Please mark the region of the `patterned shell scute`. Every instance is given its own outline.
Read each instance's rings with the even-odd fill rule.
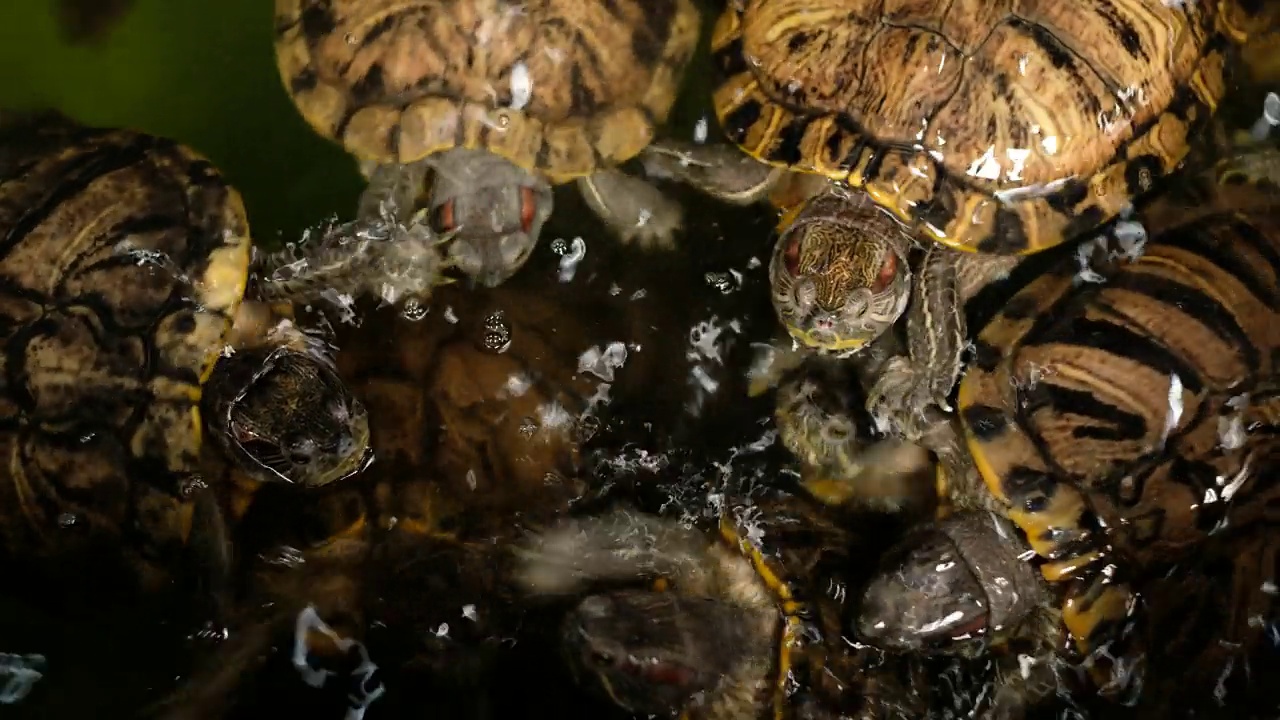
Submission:
[[[960,385],[958,402],[973,455],[992,493],[1007,509],[1043,561],[1041,573],[1064,590],[1063,621],[1084,650],[1133,606],[1129,583],[1134,571],[1174,561],[1221,526],[1243,527],[1274,506],[1280,485],[1253,466],[1280,451],[1274,390],[1280,352],[1280,230],[1268,210],[1257,214],[1219,212],[1155,231],[1142,256],[1097,284],[1076,282],[1074,263],[1038,278],[1019,292],[977,336],[973,361]]]
[[[30,546],[31,534],[47,540],[64,523],[113,532],[139,513],[165,513],[160,497],[175,487],[142,488],[139,477],[163,483],[168,476],[197,468],[200,446],[199,389],[223,348],[222,341],[245,290],[250,247],[241,200],[205,159],[172,141],[133,132],[91,129],[56,120],[0,139],[0,332],[4,382],[0,400],[0,447],[6,472],[0,480],[0,539],[7,550]]]
[[[747,0],[744,12],[726,11],[711,42],[726,80],[717,92],[717,110],[731,138],[764,161],[833,177],[867,189],[875,201],[940,242],[960,249],[1025,253],[1046,247],[1112,216],[1182,160],[1197,123],[1207,119],[1224,93],[1225,38],[1215,3],[1154,0],[846,0],[817,4],[801,0]]]
[[[487,148],[525,168],[543,170],[553,181],[591,173],[597,166],[622,162],[641,151],[672,107],[684,69],[696,46],[700,19],[691,0],[423,0],[411,4],[384,0],[276,0],[277,59],[283,80],[305,119],[321,134],[340,140],[349,152],[371,160],[410,162],[453,147]]]

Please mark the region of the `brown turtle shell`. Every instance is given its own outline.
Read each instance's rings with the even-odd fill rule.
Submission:
[[[1280,348],[1280,227],[1274,216],[1275,189],[1247,188],[1235,183],[1213,197],[1191,200],[1173,190],[1143,214],[1150,236],[1141,256],[1116,268],[1103,283],[1080,283],[1072,259],[1023,286],[977,336],[973,357],[959,386],[958,405],[969,449],[995,505],[1022,529],[1036,555],[1043,577],[1061,592],[1063,625],[1085,653],[1109,638],[1135,607],[1135,590],[1225,529],[1237,530],[1272,516],[1280,493],[1273,466],[1280,453],[1280,397],[1275,390]],[[1222,172],[1219,182],[1234,183],[1234,173]]]
[[[386,0],[276,0],[275,19],[277,62],[284,84],[306,121],[322,135],[335,139],[358,158],[380,162],[412,162],[451,148],[487,149],[526,169],[541,171],[553,182],[564,182],[631,159],[648,144],[672,107],[684,69],[696,46],[701,18],[691,0],[428,0],[408,4]]]
[[[1028,254],[1058,244],[1113,217],[1180,165],[1191,143],[1225,94],[1228,53],[1258,12],[1233,2],[1174,3],[1161,0],[842,0],[817,4],[804,0],[745,0],[724,11],[713,33],[712,48],[722,79],[714,94],[717,115],[730,140],[765,163],[829,177],[866,191],[877,203],[936,242],[961,250],[1005,254]]]

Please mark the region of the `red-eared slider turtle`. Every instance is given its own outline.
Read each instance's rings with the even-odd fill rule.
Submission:
[[[209,662],[164,707],[166,719],[218,717],[228,701],[243,700],[246,681],[258,675],[273,646],[289,648],[296,618],[311,603],[320,618],[342,636],[363,642],[393,694],[435,707],[449,703],[446,697],[423,698],[414,691],[425,673],[432,688],[467,683],[461,694],[480,704],[493,702],[485,674],[489,661],[522,630],[523,608],[509,578],[512,542],[530,528],[546,525],[593,489],[583,468],[582,447],[606,418],[606,404],[648,391],[656,379],[654,361],[664,359],[656,305],[620,297],[583,295],[583,290],[536,275],[521,276],[494,289],[446,287],[433,297],[433,312],[414,322],[387,311],[357,314],[361,325],[339,327],[338,371],[368,409],[376,462],[357,479],[302,498],[280,492],[261,495],[237,528],[243,557],[250,559],[247,613]],[[604,337],[638,345],[608,382],[583,368],[580,358]],[[343,675],[354,668],[341,665],[344,652],[316,632],[304,637],[312,666]],[[371,702],[381,681],[361,670],[352,702]],[[590,296],[599,310],[588,320],[565,310]]]
[[[235,486],[242,491],[260,483],[326,486],[358,472],[370,459],[368,416],[338,376],[328,344],[298,328],[286,315],[289,308],[245,299],[252,247],[241,198],[206,159],[174,141],[137,132],[82,127],[58,116],[8,118],[0,132],[0,255],[5,379],[0,397],[0,440],[6,468],[0,487],[0,550],[8,568],[56,569],[67,578],[78,574],[68,568],[129,567],[147,588],[166,583],[178,560],[218,516],[212,498],[235,495],[223,468],[237,470]]]
[[[767,496],[727,500],[711,533],[677,519],[620,508],[601,514],[574,517],[533,536],[525,547],[519,576],[527,592],[538,596],[585,595],[568,614],[562,627],[564,651],[576,675],[631,713],[715,720],[755,720],[759,718],[922,717],[926,703],[925,680],[911,664],[888,665],[876,651],[844,642],[846,580],[860,560],[871,570],[877,553],[868,538],[875,533],[856,534],[812,498],[771,491]]]
[[[1280,201],[1280,152],[1268,147],[1226,160],[1216,168],[1208,196],[1194,186],[1171,194],[1143,213],[1150,237],[1136,259],[1119,258],[1094,281],[1079,279],[1076,260],[1070,256],[1015,291],[976,336],[974,353],[958,389],[958,418],[933,427],[935,446],[953,443],[952,461],[963,455],[971,466],[947,477],[954,514],[903,542],[867,590],[857,630],[864,641],[901,649],[937,648],[965,652],[1016,638],[1033,641],[1019,670],[1002,674],[1007,681],[997,701],[1014,703],[1051,687],[1052,657],[1064,648],[1068,660],[1083,661],[1108,693],[1124,685],[1132,667],[1119,629],[1141,616],[1136,607],[1146,584],[1194,553],[1210,536],[1227,537],[1261,520],[1275,521],[1280,494],[1275,471],[1280,455],[1280,228],[1274,211]]]
[[[651,186],[616,169],[647,146],[671,110],[685,68],[697,44],[701,18],[692,0],[434,0],[407,5],[388,0],[275,0],[276,58],[285,87],[306,121],[323,136],[335,139],[359,160],[371,183],[362,200],[361,215],[373,217],[384,200],[402,207],[413,206],[427,181],[426,207],[432,228],[441,233],[456,232],[450,249],[452,259],[465,273],[490,286],[504,281],[525,263],[552,208],[551,186],[576,181],[587,203],[623,238],[667,246],[681,222],[681,209]]]
[[[1059,245],[1114,218],[1178,167],[1225,95],[1227,60],[1261,12],[1261,2],[1172,3],[1165,0],[1068,3],[1049,0],[951,2],[848,0],[834,8],[787,0],[747,0],[729,5],[717,23],[710,45],[723,80],[713,94],[717,118],[734,146],[653,146],[644,153],[651,172],[680,178],[721,198],[746,203],[763,197],[795,171],[818,179],[799,205],[783,216],[770,270],[776,310],[795,341],[814,350],[842,354],[860,350],[908,312],[908,354],[892,363],[869,393],[868,402],[882,427],[899,428],[933,403],[944,407],[959,370],[965,329],[958,307],[975,289],[1008,271],[1023,256]]]

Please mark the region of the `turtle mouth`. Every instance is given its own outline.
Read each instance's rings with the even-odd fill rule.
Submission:
[[[807,329],[793,324],[787,324],[788,334],[807,349],[814,351],[822,355],[839,359],[853,355],[865,347],[874,338],[857,336],[845,337],[826,330]]]

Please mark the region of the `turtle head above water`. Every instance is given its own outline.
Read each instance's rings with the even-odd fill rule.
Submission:
[[[266,482],[283,482],[308,487],[321,486],[350,477],[364,469],[373,459],[367,411],[339,376],[328,355],[313,348],[284,344],[244,348],[220,360],[206,390],[205,402],[209,428],[217,442],[236,464],[256,479]]]
[[[858,197],[832,191],[810,200],[791,221],[786,221],[773,252],[769,272],[774,308],[790,335],[807,349],[825,353],[845,354],[862,349],[892,327],[905,310],[910,295],[911,275],[906,256],[910,241],[902,227],[888,215]]]
[[[429,184],[427,206],[431,229],[443,236],[453,234],[447,246],[450,263],[482,286],[492,287],[502,284],[525,265],[537,244],[541,230],[551,213],[553,205],[552,191],[546,181],[493,154],[477,150],[453,149],[431,158],[433,172]]]
[[[1049,598],[1036,569],[1021,557],[1017,535],[1008,521],[985,512],[963,512],[911,534],[887,553],[880,571],[866,587],[856,625],[858,638],[885,649],[966,655],[983,649],[989,636],[1010,631]]]

